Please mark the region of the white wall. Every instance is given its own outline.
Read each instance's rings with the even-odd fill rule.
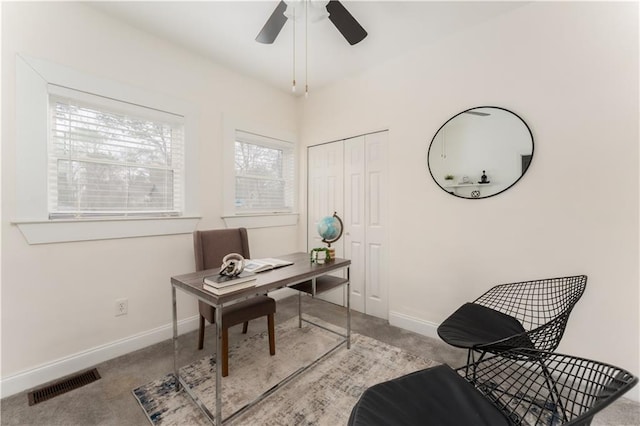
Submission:
[[[493,284],[532,278],[584,273],[589,275],[588,290],[573,314],[560,350],[618,364],[638,374],[638,79],[638,3],[535,3],[397,59],[381,62],[378,68],[298,100],[226,70],[75,3],[6,3],[2,3],[2,396],[35,378],[51,379],[50,374],[130,348],[136,343],[169,332],[170,314],[169,276],[193,269],[191,237],[186,235],[29,246],[11,221],[14,213],[15,150],[15,52],[20,52],[78,69],[83,72],[170,95],[194,103],[200,112],[200,228],[222,227],[222,175],[216,161],[222,153],[223,113],[249,120],[278,122],[293,134],[301,124],[305,144],[310,145],[386,128],[390,128],[390,256],[393,264],[405,264],[405,257],[421,269],[398,271],[389,291],[392,321],[403,318],[407,326],[423,330],[439,323],[460,304],[475,297]],[[463,200],[445,194],[431,179],[426,166],[428,144],[439,127],[455,113],[479,105],[498,105],[516,112],[531,126],[536,146],[532,165],[523,179],[511,190],[486,200]],[[305,227],[250,229],[251,252],[258,257],[305,248]],[[185,297],[179,300],[180,319],[189,319],[196,313],[195,302]],[[114,299],[129,297],[129,316],[113,317]]]
[[[429,333],[462,303],[470,301],[497,283],[576,274],[589,275],[587,291],[573,313],[559,351],[614,363],[639,374],[638,211],[638,3],[535,2],[397,59],[382,61],[376,69],[328,88],[312,92],[307,100],[298,100],[303,110],[302,138],[307,146],[388,127],[390,131],[390,265],[400,265],[389,286],[390,321]],[[535,153],[529,170],[520,182],[503,194],[483,200],[463,200],[444,193],[432,180],[426,165],[427,148],[435,132],[448,118],[467,108],[491,104],[512,110],[527,122],[534,135]],[[638,400],[638,388],[628,395]]]
[[[222,152],[223,114],[239,118],[245,123],[279,123],[283,132],[296,134],[295,101],[288,95],[220,67],[199,57],[116,21],[80,3],[44,3],[4,2],[2,6],[2,355],[2,397],[27,386],[33,386],[136,348],[170,336],[171,310],[170,276],[194,270],[191,234],[154,237],[39,245],[28,245],[17,228],[9,222],[16,219],[15,193],[16,157],[15,118],[15,54],[20,53],[57,63],[90,75],[165,94],[191,103],[198,112],[199,201],[200,229],[223,227],[221,156]],[[296,251],[297,226],[248,230],[254,257]],[[195,299],[179,297],[178,316],[192,328],[197,310]],[[128,316],[114,317],[114,307],[116,298],[129,298]]]

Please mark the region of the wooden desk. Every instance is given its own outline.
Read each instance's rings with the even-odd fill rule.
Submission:
[[[220,425],[245,411],[289,381],[323,359],[344,344],[350,349],[350,308],[349,269],[351,261],[347,259],[336,259],[324,264],[312,264],[308,253],[296,253],[277,257],[295,263],[291,265],[257,274],[257,282],[255,287],[240,290],[225,295],[217,296],[203,289],[203,280],[205,276],[218,274],[217,268],[171,277],[174,359],[174,373],[177,380],[177,390],[184,389],[213,424]],[[222,307],[232,302],[254,296],[258,292],[262,293],[284,287],[289,287],[299,291],[299,327],[303,321],[316,326],[318,325],[303,318],[301,310],[301,294],[306,293],[314,296],[323,292],[347,285],[347,320],[346,335],[339,334],[345,339],[306,366],[299,369],[228,417],[222,420],[222,370],[221,363],[217,361],[222,359],[221,347],[222,331]],[[178,339],[176,289],[180,289],[215,308],[215,320],[217,340],[216,349],[216,398],[215,417],[210,411],[191,391],[179,374],[178,359]],[[346,268],[346,278],[334,277],[329,274]]]

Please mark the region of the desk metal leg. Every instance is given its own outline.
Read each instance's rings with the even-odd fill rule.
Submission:
[[[298,291],[298,308],[299,328],[303,327],[302,326],[301,306],[302,295],[302,291]]]
[[[347,277],[347,332],[346,330],[347,338],[346,336],[347,342],[347,349],[350,349],[351,322],[350,301],[350,269],[348,266],[346,271]]]
[[[216,319],[215,317],[217,339],[216,352],[216,415],[215,424],[218,426],[222,425],[222,356],[222,306],[220,305],[215,307],[215,311]]]
[[[180,391],[180,386],[178,364],[177,357],[178,359],[178,338],[177,315],[176,289],[172,284],[172,315],[173,337],[173,354],[174,374],[176,382],[176,391]]]

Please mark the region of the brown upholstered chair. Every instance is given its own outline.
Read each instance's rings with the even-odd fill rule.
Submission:
[[[246,258],[250,258],[247,232],[245,228],[195,231],[193,236],[196,267],[197,271],[220,268],[224,256],[230,253],[238,253]],[[275,355],[275,343],[274,316],[276,309],[275,300],[265,295],[260,295],[223,307],[222,315],[222,376],[228,376],[228,328],[243,322],[243,333],[247,333],[248,321],[267,315],[268,324],[269,342],[270,355]],[[215,323],[215,308],[199,301],[200,322],[199,326],[198,349],[202,349],[204,342],[205,319],[211,323]]]

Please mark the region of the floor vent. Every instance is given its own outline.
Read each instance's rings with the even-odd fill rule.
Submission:
[[[34,405],[83,386],[101,378],[96,368],[94,369],[65,378],[39,389],[29,392],[28,397],[30,406]]]

